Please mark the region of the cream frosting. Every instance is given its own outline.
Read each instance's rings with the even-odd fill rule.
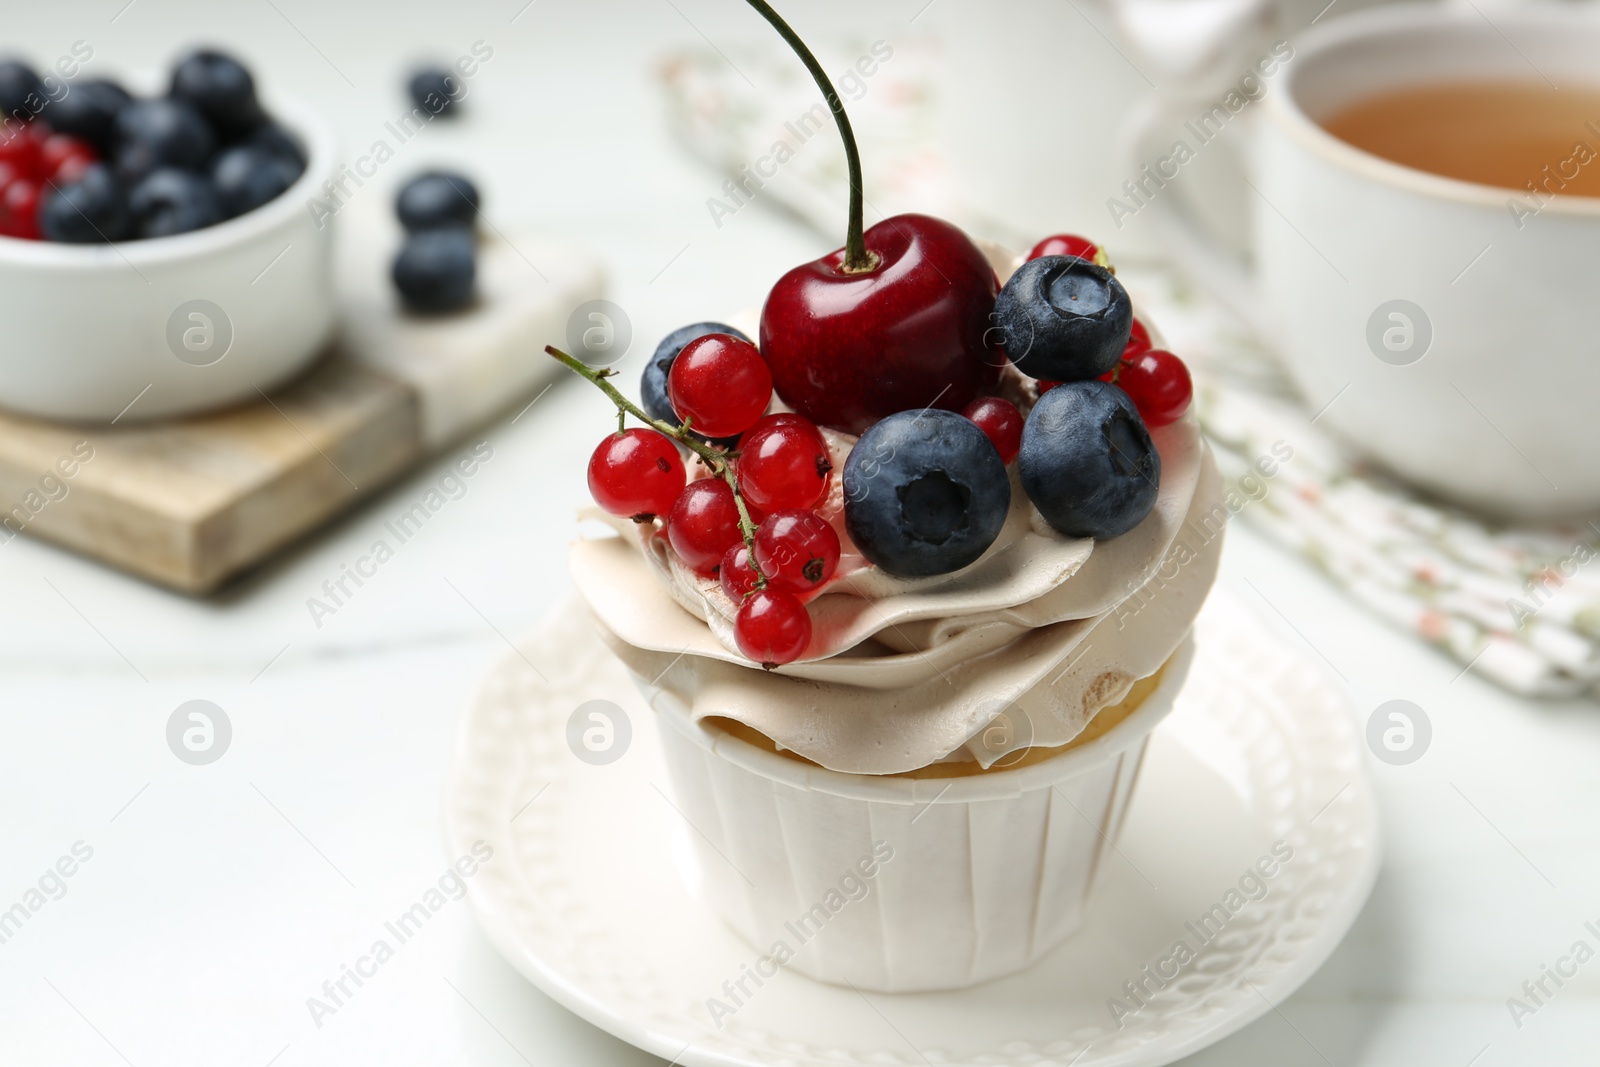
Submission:
[[[1181,643],[1216,575],[1225,516],[1220,475],[1191,420],[1156,431],[1164,471],[1156,507],[1135,530],[1107,542],[1073,541],[1037,534],[1022,504],[991,551],[968,569],[879,598],[861,596],[844,580],[811,603],[817,627],[830,633],[810,651],[836,651],[766,672],[724,644],[717,631],[727,623],[700,581],[661,568],[648,537],[611,536],[576,542],[570,555],[573,578],[610,644],[636,675],[682,700],[697,719],[712,716],[737,720],[808,759],[834,770],[881,774],[916,769],[960,753],[987,766],[1020,746],[1066,744],[1100,708],[1121,699],[1135,680],[1155,672]],[[1002,713],[1020,711],[1027,724],[1009,740],[979,735]]]
[[[840,531],[843,553],[837,575],[809,604],[815,633],[804,658],[767,672],[738,653],[731,628],[736,608],[716,583],[681,566],[658,525],[611,524],[614,535],[576,541],[569,556],[572,576],[609,644],[649,691],[666,691],[695,716],[736,720],[793,752],[835,771],[875,774],[909,771],[949,759],[974,759],[986,767],[1021,747],[1062,745],[1075,738],[1099,709],[1122,699],[1135,681],[1154,673],[1180,647],[1215,577],[1227,512],[1219,473],[1192,414],[1151,433],[1162,460],[1161,481],[1153,511],[1129,533],[1104,541],[1065,538],[1048,527],[1022,491],[1014,469],[1010,512],[996,541],[975,564],[951,574],[907,580],[869,566],[843,531],[840,486],[819,510]],[[849,435],[829,434],[837,471],[853,442]]]

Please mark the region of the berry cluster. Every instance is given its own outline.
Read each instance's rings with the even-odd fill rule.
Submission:
[[[1154,349],[1145,326],[1134,319],[1131,302],[1100,246],[1076,235],[1056,235],[1041,241],[1003,287],[995,308],[1003,350],[1016,368],[1035,379],[1039,399],[1028,416],[1019,453],[1019,478],[1031,501],[1053,528],[1068,536],[1110,538],[1134,528],[1153,508],[1159,486],[1160,459],[1148,431],[1180,419],[1189,406],[1193,388],[1185,365],[1171,352]]]
[[[136,100],[112,80],[85,80],[71,84],[65,93],[50,99],[38,74],[17,60],[0,62],[0,108],[7,118],[0,132],[0,236],[82,243],[163,237],[210,226],[254,209],[281,195],[301,176],[307,161],[299,140],[272,121],[257,101],[251,73],[230,55],[204,49],[187,55],[174,66],[167,96]]]
[[[396,213],[407,235],[391,267],[391,277],[406,307],[414,312],[439,313],[458,310],[472,302],[476,276],[476,224],[480,202],[477,188],[468,178],[456,172],[430,171],[411,179],[397,194]]]
[[[1161,464],[1147,429],[1181,418],[1193,393],[1186,368],[1172,353],[1155,349],[1098,247],[1079,237],[1049,237],[999,294],[996,311],[1005,353],[1018,368],[1053,377],[1037,381],[1039,399],[1027,416],[1003,396],[980,395],[959,414],[935,408],[895,412],[870,424],[856,443],[842,470],[845,530],[862,556],[889,573],[910,578],[954,572],[978,560],[1001,532],[1012,498],[1007,466],[1017,461],[1022,487],[1050,524],[1068,536],[1112,538],[1137,525],[1154,505]],[[603,380],[612,372],[593,370],[554,349],[546,350],[607,391],[624,417],[630,413],[648,426],[619,429],[597,445],[588,466],[592,497],[609,513],[642,523],[660,521],[676,558],[702,577],[714,577],[739,609],[733,630],[742,653],[770,668],[796,660],[811,643],[811,622],[805,605],[834,575],[842,552],[839,534],[818,509],[828,495],[833,474],[829,445],[815,422],[792,412],[769,413],[775,391],[768,361],[747,336],[725,323],[703,322],[680,328],[664,338],[644,368],[639,409]],[[684,451],[697,457],[707,476],[689,479]]]
[[[644,368],[641,411],[604,380],[610,376],[550,347],[545,350],[608,393],[623,419],[631,413],[650,429],[620,429],[597,448],[588,467],[591,492],[608,512],[640,521],[662,521],[677,559],[704,576],[717,575],[724,592],[740,605],[734,629],[740,651],[770,669],[803,656],[811,641],[811,621],[804,602],[832,578],[840,558],[840,536],[818,510],[833,472],[820,426],[858,436],[841,473],[844,527],[854,548],[878,569],[907,579],[951,573],[978,561],[998,537],[1012,505],[1011,462],[1025,493],[1048,523],[1067,537],[1113,538],[1135,527],[1155,506],[1161,461],[1148,430],[1181,417],[1192,391],[1181,361],[1152,347],[1102,249],[1081,237],[1061,234],[1041,241],[1002,288],[981,250],[955,225],[911,213],[865,228],[860,158],[842,105],[816,58],[766,0],[746,0],[797,53],[828,100],[843,143],[851,195],[845,247],[786,272],[769,293],[761,315],[760,346],[724,323],[698,323],[670,333]],[[1021,398],[1038,397],[1026,414],[1000,395],[1007,363],[1037,384]],[[694,453],[710,476],[688,482],[680,448]],[[793,413],[766,414],[775,393]]]
[[[735,328],[718,323],[702,323],[677,330],[664,339],[645,368],[642,386],[644,409],[634,408],[603,381],[610,372],[591,370],[552,349],[552,354],[606,390],[622,412],[647,421],[649,428],[621,428],[601,441],[590,458],[587,481],[595,501],[609,513],[639,522],[664,521],[666,537],[679,561],[699,575],[717,578],[724,593],[739,606],[733,629],[742,653],[769,668],[799,659],[810,645],[812,629],[805,603],[834,576],[842,549],[836,529],[816,510],[827,498],[832,476],[831,451],[822,433],[812,421],[790,412],[767,413],[774,393],[769,369],[757,347]],[[682,449],[694,453],[709,476],[688,480]]]
[[[1157,428],[1176,422],[1190,408],[1193,392],[1192,380],[1185,364],[1170,351],[1155,349],[1144,325],[1135,319],[1131,326],[1129,337],[1116,365],[1098,380],[1118,385],[1129,395],[1148,427]],[[1057,381],[1039,380],[1036,385],[1041,395],[1061,383]]]

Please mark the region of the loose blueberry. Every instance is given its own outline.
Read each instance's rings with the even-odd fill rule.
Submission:
[[[462,88],[461,82],[454,72],[440,68],[424,68],[413,73],[408,83],[409,94],[415,103],[432,114],[450,117],[456,115],[455,104]]]
[[[1064,382],[1043,395],[1030,414],[1024,428],[1018,464],[1022,484],[1031,501],[1051,526],[1067,537],[1112,538],[1129,531],[1147,516],[1156,501],[1161,472],[1160,456],[1139,413],[1127,394],[1117,387],[1097,381]]]
[[[252,144],[242,144],[222,150],[211,165],[211,177],[224,217],[233,217],[254,209],[276,198],[289,188],[299,176],[301,168]]]
[[[0,61],[0,109],[6,118],[17,118],[25,121],[40,110],[45,100],[39,75],[25,63],[15,60]]]
[[[406,306],[417,312],[443,312],[459,309],[472,300],[475,275],[475,239],[472,231],[457,227],[427,230],[408,235],[393,264],[392,278]]]
[[[121,186],[108,167],[98,163],[89,167],[78,180],[50,191],[39,207],[39,228],[47,240],[72,243],[94,243],[119,240],[128,235],[128,210]]]
[[[396,201],[396,211],[403,226],[410,232],[442,226],[471,226],[475,223],[480,201],[477,189],[469,179],[455,172],[431,171],[412,179],[401,188]]]
[[[219,133],[228,138],[241,136],[264,122],[264,114],[256,98],[253,78],[247,69],[233,57],[215,50],[198,50],[182,58],[174,68],[170,89],[171,95],[189,102],[199,110]]]
[[[676,329],[663,338],[644,369],[641,380],[641,398],[644,409],[653,418],[676,425],[679,421],[667,395],[667,378],[673,363],[684,347],[692,340],[714,333],[727,334],[745,341],[750,341],[749,337],[734,327],[719,322],[701,322]],[[729,448],[738,441],[737,436],[723,439],[710,439],[713,443]]]
[[[192,104],[180,99],[162,98],[135,101],[122,108],[117,114],[113,124],[114,151],[118,173],[123,180],[132,183],[161,167],[170,166],[193,170],[200,169],[213,152],[217,140],[202,114]]]
[[[303,171],[307,163],[306,153],[299,139],[280,125],[269,123],[259,128],[247,138],[246,143],[261,149],[293,165],[296,178]]]
[[[1127,343],[1133,319],[1131,302],[1124,288],[1107,269],[1074,256],[1044,256],[1027,262],[1010,277],[1000,294],[994,311],[1006,354],[1021,371],[1035,378],[1056,381],[1093,379],[1113,368]]]
[[[842,473],[846,529],[859,550],[873,563],[893,575],[910,578],[949,573],[973,563],[990,547],[1004,524],[1012,492],[1005,466],[990,439],[972,421],[954,412],[931,409],[893,414],[866,429],[847,459]]]
[[[86,80],[71,85],[65,96],[50,104],[48,122],[54,130],[84,139],[104,155],[109,146],[115,117],[122,108],[131,102],[131,97],[119,84],[106,80]]]
[[[215,189],[209,178],[193,172],[174,168],[161,168],[148,175],[133,188],[128,198],[134,236],[141,238],[163,237],[191,231],[216,224],[224,217]]]

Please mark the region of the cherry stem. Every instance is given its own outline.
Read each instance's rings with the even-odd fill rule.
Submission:
[[[630,401],[607,380],[614,373],[608,370],[592,368],[576,358],[548,344],[544,351],[601,390],[617,408],[620,433],[629,415],[694,452],[714,474],[720,477],[730,486],[739,516],[739,525],[747,549],[749,565],[756,576],[756,588],[765,588],[767,579],[756,559],[754,538],[756,527],[743,500],[733,466],[725,453],[706,444],[691,435],[688,422],[678,426],[653,418]]]
[[[851,126],[843,104],[826,73],[813,54],[797,34],[770,5],[762,0],[747,0],[748,4],[767,20],[802,61],[821,90],[837,124],[845,149],[850,186],[849,214],[843,269],[846,273],[857,273],[871,270],[876,264],[876,258],[867,252],[864,242],[863,184],[859,154]]]

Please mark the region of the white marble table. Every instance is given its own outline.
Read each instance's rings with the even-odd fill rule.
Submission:
[[[92,853],[0,948],[0,1063],[69,1065],[604,1064],[656,1062],[569,1015],[531,988],[487,946],[464,903],[454,901],[319,1028],[305,1004],[444,871],[439,798],[455,718],[485,670],[569,588],[563,560],[573,509],[585,499],[581,467],[607,414],[605,401],[571,382],[484,434],[493,458],[335,614],[314,622],[306,603],[442,477],[448,458],[431,465],[221,599],[191,602],[25,539],[0,545],[0,910],[16,902],[81,841]],[[1565,953],[1600,912],[1600,719],[1592,705],[1546,706],[1510,698],[1347,604],[1310,569],[1235,528],[1221,579],[1286,641],[1307,646],[1339,672],[1362,712],[1399,696],[1424,706],[1435,725],[1432,750],[1411,767],[1375,766],[1389,831],[1387,863],[1368,908],[1339,952],[1296,996],[1234,1038],[1188,1061],[1198,1065],[1491,1065],[1592,1059],[1600,966],[1592,961],[1518,1028],[1506,1001]],[[93,42],[96,73],[146,65],[195,37],[242,43],[264,80],[328,100],[350,146],[364,148],[403,107],[397,78],[412,55],[456,56],[482,38],[496,50],[472,85],[473,123],[426,130],[384,168],[385,182],[432,159],[455,159],[484,181],[491,220],[534,221],[602,251],[638,338],[625,366],[635,372],[657,336],[682,322],[758,303],[770,278],[824,249],[814,236],[766,212],[742,212],[718,230],[703,207],[719,183],[674,152],[661,132],[648,63],[667,46],[754,30],[711,0],[630,3],[625,20],[554,0],[387,5],[382,9],[288,0],[246,5],[97,0],[8,11],[6,41],[48,61],[78,38]],[[225,708],[235,731],[227,754],[209,767],[181,763],[166,746],[165,723],[178,704],[206,698]]]

